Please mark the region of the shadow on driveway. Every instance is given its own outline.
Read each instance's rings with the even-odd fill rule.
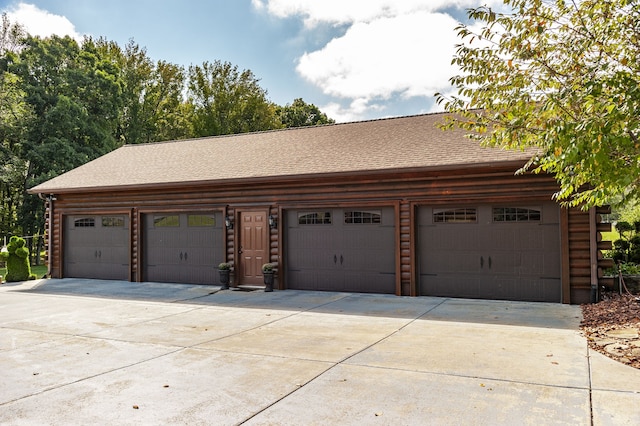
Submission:
[[[46,279],[30,282],[2,284],[5,291],[14,286],[15,291],[68,296],[101,298],[228,307],[278,310],[299,312],[310,311],[322,313],[427,320],[523,326],[578,330],[582,312],[578,306],[552,303],[503,301],[430,297],[412,297],[375,294],[308,291],[293,290],[266,292],[262,290],[243,290],[239,289],[221,290],[219,286],[144,282],[136,282],[71,278],[58,279]]]

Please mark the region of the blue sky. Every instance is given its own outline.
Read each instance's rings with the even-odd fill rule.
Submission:
[[[20,22],[34,35],[67,34],[81,40],[84,35],[107,38],[123,46],[131,39],[145,48],[152,60],[163,60],[184,66],[217,60],[226,61],[253,72],[273,102],[283,105],[299,98],[316,105],[339,122],[418,114],[436,110],[433,93],[450,91],[448,78],[457,71],[449,64],[457,41],[454,29],[458,21],[465,18],[465,8],[499,2],[497,0],[174,0],[0,0],[0,12],[6,12],[12,22]]]

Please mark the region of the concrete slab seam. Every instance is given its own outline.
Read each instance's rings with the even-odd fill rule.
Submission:
[[[186,349],[182,347],[179,347],[172,351],[133,363],[115,368],[95,374],[91,375],[69,382],[56,385],[30,394],[22,397],[0,402],[0,406],[6,405],[25,399],[35,396],[44,394],[44,393],[59,389],[75,384],[79,383],[118,371],[126,369],[135,366],[171,355]],[[103,341],[108,339],[99,339]]]
[[[503,378],[484,376],[477,376],[461,374],[450,373],[430,371],[413,370],[409,369],[393,367],[383,367],[374,365],[370,365],[358,363],[351,363],[347,365],[375,369],[385,370],[400,371],[414,373],[446,377],[451,377],[467,379],[475,379],[505,383],[510,383],[528,385],[549,388],[575,390],[587,391],[587,390],[591,391],[591,387],[579,386],[572,386],[568,385],[564,386],[558,385],[517,380],[501,379]],[[632,394],[635,392],[627,392]]]
[[[207,294],[193,297],[191,298],[179,299],[169,302],[170,303],[179,303],[194,300],[211,296],[216,294],[223,290],[220,288],[218,289],[213,291]]]
[[[299,391],[336,367],[343,364],[350,359],[354,357],[391,337],[418,320],[434,308],[432,307],[409,321],[385,336],[357,351],[332,364],[327,368],[298,387],[275,401],[267,405],[242,421],[237,423],[237,425],[241,425],[249,421],[258,415],[277,404],[279,402]],[[333,301],[321,306],[324,306],[334,302]]]
[[[589,397],[589,411],[591,426],[595,425],[594,424],[594,415],[593,400],[592,377],[591,354],[590,349],[585,339],[586,351],[586,357],[588,372]]]
[[[435,305],[428,309],[417,318],[415,319],[419,319],[430,313],[442,305],[450,299],[446,298],[444,298],[436,305]]]

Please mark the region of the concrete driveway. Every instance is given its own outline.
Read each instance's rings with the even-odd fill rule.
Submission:
[[[554,304],[296,291],[219,291],[219,287],[72,279],[62,279],[0,285],[0,424],[167,424],[204,425],[357,424],[404,425],[427,424],[569,424],[573,425],[640,424],[640,371],[617,363],[589,349],[579,330],[580,307]]]

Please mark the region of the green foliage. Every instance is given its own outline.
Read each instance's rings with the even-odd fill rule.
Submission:
[[[622,263],[618,265],[619,272],[625,275],[636,275],[640,274],[640,265],[636,264],[628,263]]]
[[[45,277],[48,271],[46,265],[35,265],[31,266],[32,275],[33,274],[34,274],[36,278],[36,279]],[[5,277],[7,272],[6,268],[0,267],[0,276]]]
[[[288,104],[283,107],[279,107],[275,110],[284,128],[310,126],[335,123],[335,121],[327,117],[327,115],[321,112],[319,108],[313,104],[308,104],[301,98],[296,98],[291,106]]]
[[[23,238],[12,236],[7,246],[6,251],[0,251],[0,257],[6,262],[7,268],[6,282],[22,281],[36,279],[35,275],[31,273],[29,261],[29,251],[25,246],[25,241]]]
[[[604,271],[604,275],[616,275],[620,273],[624,275],[640,275],[640,265],[633,263],[627,263],[621,262],[610,268]]]
[[[218,269],[221,270],[230,270],[231,268],[231,264],[229,263],[223,262],[218,265]]]
[[[266,263],[262,265],[262,269],[263,273],[272,273],[274,269],[274,265],[271,263]]]
[[[18,25],[10,23],[6,14],[3,14],[0,29],[0,235],[23,231],[16,225],[23,194],[21,190],[26,184],[25,177],[27,173],[28,163],[21,155],[22,136],[27,129],[26,123],[30,118],[32,112],[29,105],[24,101],[25,94],[21,87],[20,78],[9,70],[17,58],[17,53],[23,46],[21,39],[25,36],[23,28]]]
[[[142,48],[132,40],[122,49],[114,42],[99,39],[96,43],[103,54],[116,64],[123,84],[122,97],[122,107],[119,113],[118,126],[116,138],[126,144],[133,144],[169,140],[183,139],[192,136],[191,126],[183,104],[184,71],[182,67],[163,61],[153,62],[147,55],[146,49]]]
[[[533,147],[531,159],[520,171],[546,172],[554,175],[561,186],[555,198],[568,205],[585,207],[604,204],[617,197],[638,197],[640,193],[640,63],[640,3],[629,0],[586,0],[578,2],[559,0],[504,0],[505,5],[512,10],[501,13],[484,6],[468,12],[474,24],[458,26],[458,33],[462,41],[452,62],[460,68],[460,74],[450,79],[458,94],[449,97],[438,93],[438,99],[448,111],[460,114],[448,126],[456,125],[468,130],[485,145],[521,150]]]
[[[627,200],[623,206],[615,208],[619,216],[619,220],[629,222],[629,223],[640,222],[640,203],[635,199],[631,200]]]
[[[633,223],[622,221],[616,223],[615,228],[620,235],[621,238],[613,242],[613,249],[609,255],[617,262],[632,263],[640,263],[640,220]]]
[[[190,66],[188,85],[190,101],[193,105],[193,127],[196,136],[207,136],[233,134],[273,129],[281,127],[275,113],[275,105],[267,100],[267,92],[258,85],[258,81],[250,70],[239,71],[238,67],[226,62],[214,61],[213,63],[205,62],[201,65]]]

